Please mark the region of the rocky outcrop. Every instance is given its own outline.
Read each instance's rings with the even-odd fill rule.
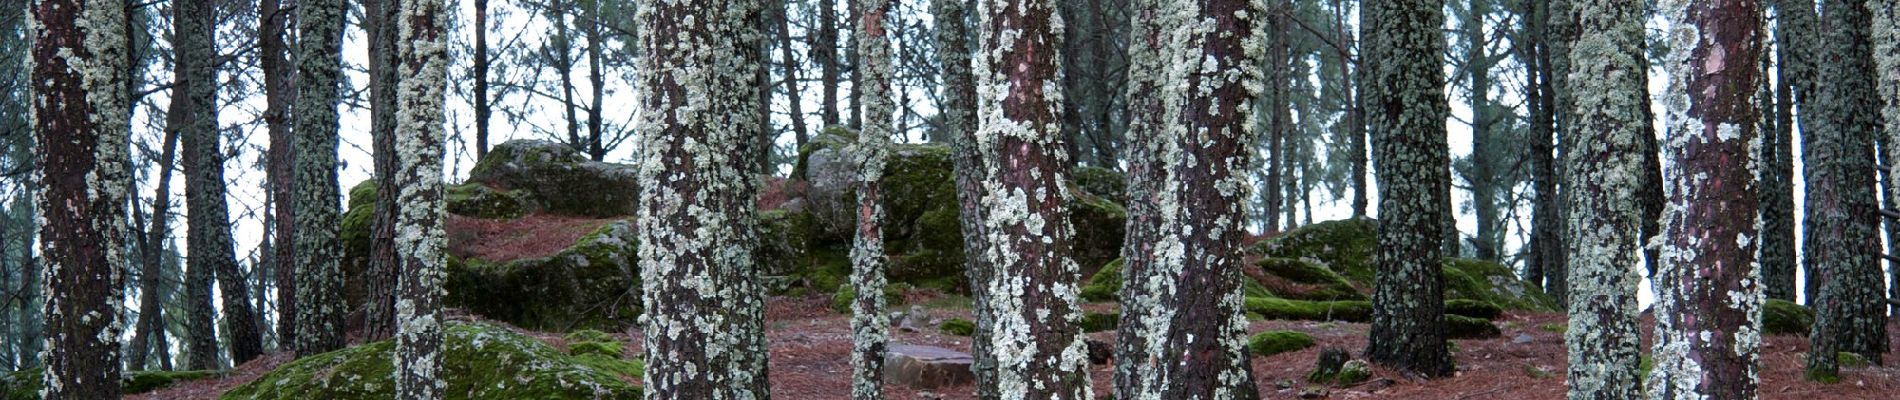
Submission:
[[[581,329],[617,330],[635,324],[640,311],[640,275],[637,263],[638,243],[631,220],[609,222],[581,238],[571,246],[553,255],[502,261],[452,257],[448,269],[446,304],[489,318],[532,329],[558,331]]]
[[[595,217],[631,216],[635,214],[639,189],[637,167],[630,165],[591,161],[571,147],[559,143],[534,140],[513,140],[494,146],[471,170],[467,184],[481,187],[459,187],[451,190],[451,212],[457,212],[454,195],[458,190],[466,194],[461,204],[466,207],[494,203],[500,203],[520,214],[542,211],[556,214]],[[483,207],[461,208],[458,214],[490,218]]]
[[[1374,276],[1373,255],[1377,245],[1376,221],[1368,219],[1348,219],[1311,224],[1263,241],[1248,250],[1260,259],[1257,270],[1247,271],[1276,297],[1298,300],[1359,300],[1369,297]],[[1557,303],[1538,289],[1520,280],[1509,267],[1488,261],[1447,257],[1443,270],[1447,300],[1463,299],[1487,302],[1508,310],[1557,311]]]
[[[476,323],[450,322],[445,333],[442,360],[447,399],[625,399],[641,397],[641,387],[631,382],[638,381],[641,362],[593,353],[574,355],[562,352],[534,338],[496,326]],[[308,356],[283,365],[276,370],[222,395],[225,400],[325,399],[342,400],[393,399],[393,340],[363,344],[328,353]]]
[[[933,389],[972,382],[974,378],[971,368],[973,361],[972,355],[944,348],[927,346],[897,344],[891,346],[886,353],[883,372],[887,383],[901,384],[919,389]]]

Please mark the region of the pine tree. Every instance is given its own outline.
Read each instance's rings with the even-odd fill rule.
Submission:
[[[837,51],[838,34],[836,0],[816,0],[812,13],[817,19],[817,27],[808,34],[810,56],[820,68],[821,100],[819,104],[821,121],[825,128],[842,124],[838,110],[838,95],[840,79],[840,69]]]
[[[994,324],[988,340],[997,356],[995,384],[1000,398],[1092,399],[1076,301],[1079,268],[1069,256],[1073,232],[1067,218],[1069,155],[1062,151],[1060,127],[1061,113],[1060,65],[1055,51],[1062,39],[1062,23],[1053,0],[979,0],[978,58],[973,63],[978,97],[976,145],[982,159],[986,225],[987,259],[992,268],[986,300]]]
[[[1793,84],[1807,49],[1797,48],[1801,36],[1807,35],[1794,27],[1812,17],[1798,10],[1798,4],[1806,4],[1811,14],[1813,4],[1805,0],[1776,0],[1777,21],[1774,35],[1777,73],[1773,86],[1773,107],[1762,107],[1763,114],[1773,114],[1773,130],[1763,129],[1760,162],[1760,188],[1762,195],[1760,216],[1762,220],[1760,261],[1764,296],[1772,299],[1796,301],[1796,276],[1799,266],[1795,250],[1795,208],[1793,200],[1793,167],[1794,95]]]
[[[1381,216],[1375,265],[1373,321],[1366,356],[1370,361],[1403,371],[1430,377],[1446,376],[1453,372],[1453,361],[1446,346],[1443,306],[1444,288],[1441,275],[1442,239],[1453,223],[1450,196],[1449,150],[1443,121],[1450,113],[1444,93],[1445,77],[1443,70],[1445,38],[1438,31],[1443,25],[1443,0],[1405,0],[1363,3],[1362,26],[1376,26],[1365,30],[1364,45],[1372,56],[1366,59],[1365,78],[1373,147],[1373,158],[1380,192],[1378,209]]]
[[[1642,3],[1622,0],[1579,0],[1572,3],[1575,35],[1568,54],[1571,76],[1592,78],[1569,80],[1564,160],[1567,213],[1565,254],[1570,257],[1568,268],[1569,323],[1565,338],[1569,353],[1569,398],[1573,400],[1596,399],[1628,399],[1640,396],[1642,387],[1638,377],[1637,286],[1642,280],[1634,266],[1641,265],[1643,215],[1646,211],[1640,197],[1648,178],[1644,154],[1653,134],[1647,128],[1648,95],[1645,88]]]
[[[121,397],[119,340],[122,328],[123,269],[128,266],[125,243],[125,209],[131,180],[127,169],[129,120],[127,61],[127,3],[118,1],[42,0],[30,4],[32,111],[32,130],[37,142],[35,179],[41,186],[37,200],[42,274],[47,288],[43,314],[47,336],[41,399],[103,399]]]
[[[444,0],[405,0],[393,21],[401,21],[396,33],[398,81],[395,149],[395,186],[379,191],[396,191],[399,208],[394,218],[395,250],[398,254],[395,297],[395,398],[406,400],[443,399],[447,382],[443,374],[443,331],[441,305],[445,267],[443,158],[445,134],[444,98],[449,62],[445,36],[448,19]]]
[[[1571,264],[1567,253],[1570,240],[1567,236],[1569,220],[1566,209],[1576,189],[1568,180],[1568,168],[1567,159],[1570,147],[1574,145],[1577,124],[1569,75],[1571,71],[1571,44],[1576,38],[1576,21],[1570,0],[1548,0],[1547,5],[1544,36],[1547,54],[1550,83],[1551,112],[1556,122],[1555,127],[1557,164],[1554,168],[1557,178],[1555,193],[1557,206],[1552,209],[1558,216],[1557,220],[1549,225],[1560,232],[1552,237],[1559,243],[1553,245],[1553,261],[1541,268],[1545,277],[1544,290],[1560,305],[1567,305]]]
[[[1867,1],[1873,23],[1871,36],[1879,93],[1883,106],[1880,113],[1884,130],[1876,133],[1885,139],[1885,143],[1897,145],[1883,147],[1882,151],[1888,162],[1886,196],[1890,199],[1900,199],[1900,184],[1895,183],[1900,176],[1891,166],[1894,161],[1900,161],[1900,3],[1888,1]],[[1896,279],[1889,289],[1889,298],[1900,298],[1900,268],[1890,268],[1890,272]],[[1889,254],[1900,253],[1892,250],[1892,246],[1900,245],[1900,240],[1891,240]],[[1894,305],[1892,315],[1900,315],[1900,305]],[[1890,224],[1899,222],[1889,219]],[[1889,234],[1890,238],[1900,237]]]
[[[725,1],[642,1],[635,19],[643,32],[676,32],[680,34],[642,36],[640,47],[646,56],[637,69],[636,81],[643,89],[639,154],[641,189],[638,220],[642,249],[641,266],[646,360],[645,391],[647,399],[710,398],[763,398],[768,395],[762,297],[756,279],[753,199],[757,191],[752,151],[761,126],[757,116],[758,69],[765,67],[760,40],[766,40],[760,25],[766,7],[757,0]]]
[[[991,267],[987,260],[987,211],[981,204],[986,192],[983,182],[984,169],[974,135],[977,127],[975,86],[971,68],[967,0],[933,0],[932,13],[937,26],[937,49],[942,65],[942,81],[943,127],[951,141],[959,210],[959,224],[963,238],[966,276],[973,303],[974,329],[971,339],[972,366],[977,400],[994,400],[998,398],[994,382],[996,358],[988,339],[993,323],[987,300]]]
[[[1781,42],[1777,47],[1782,64],[1779,68],[1780,85],[1785,97],[1780,106],[1788,123],[1780,123],[1781,130],[1789,132],[1813,130],[1819,123],[1815,114],[1808,106],[1810,99],[1814,98],[1821,45],[1821,32],[1814,0],[1777,0],[1777,25],[1776,36]],[[1819,297],[1820,280],[1813,278],[1820,274],[1814,269],[1816,264],[1803,260],[1800,265],[1801,275],[1806,278],[1800,292],[1811,308]],[[1774,274],[1767,282],[1776,285],[1783,273],[1770,267],[1764,270]],[[1767,246],[1777,247],[1775,241],[1784,238],[1769,236]],[[1790,160],[1787,170],[1789,183],[1794,179]],[[1794,283],[1793,270],[1785,272],[1789,284]],[[1807,145],[1804,137],[1801,150],[1805,155]],[[1793,262],[1794,253],[1790,252],[1788,261]],[[1791,244],[1795,238],[1791,235],[1786,238]],[[1793,209],[1787,209],[1791,217]],[[1770,293],[1777,292],[1771,287]]]
[[[1751,399],[1757,397],[1761,334],[1761,289],[1756,260],[1758,241],[1758,186],[1754,184],[1760,115],[1756,108],[1766,76],[1759,61],[1766,50],[1760,3],[1750,0],[1720,0],[1695,2],[1667,2],[1663,13],[1670,21],[1670,51],[1664,63],[1672,82],[1663,96],[1670,135],[1663,150],[1672,162],[1664,182],[1669,204],[1664,215],[1661,257],[1656,277],[1656,329],[1653,351],[1655,366],[1648,379],[1648,395],[1654,399]]]
[[[175,164],[179,136],[176,130],[167,131],[162,140],[156,189],[154,193],[152,210],[149,218],[141,218],[138,203],[134,202],[134,225],[148,227],[147,233],[133,238],[138,244],[140,260],[140,306],[132,340],[126,350],[125,361],[130,369],[140,370],[145,368],[148,354],[153,350],[165,348],[168,344],[163,340],[165,323],[160,292],[166,280],[162,276],[162,257],[166,248],[165,243],[170,236],[169,224],[171,214],[170,183]]]
[[[1830,0],[1822,2],[1822,41],[1810,97],[1802,110],[1816,122],[1803,131],[1803,153],[1806,194],[1804,252],[1812,280],[1820,281],[1819,297],[1811,301],[1816,311],[1810,354],[1857,353],[1878,364],[1887,346],[1884,286],[1879,261],[1878,204],[1875,195],[1873,141],[1879,122],[1870,39],[1871,15],[1859,0]],[[1819,380],[1837,380],[1836,357],[1807,357],[1808,377]]]
[[[1519,38],[1528,44],[1520,47],[1520,61],[1527,66],[1526,103],[1530,118],[1532,186],[1535,194],[1532,215],[1532,231],[1528,245],[1528,259],[1523,280],[1535,287],[1549,291],[1544,281],[1547,273],[1564,268],[1560,200],[1558,192],[1557,160],[1555,156],[1556,112],[1551,65],[1551,48],[1548,42],[1549,3],[1544,1],[1527,1],[1522,13],[1525,25],[1524,36]]]
[[[174,128],[181,131],[186,169],[186,198],[189,211],[188,230],[188,292],[193,307],[210,305],[210,282],[214,272],[223,298],[224,330],[230,339],[231,362],[241,364],[262,355],[262,341],[249,301],[249,285],[240,272],[234,254],[227,206],[217,107],[216,52],[213,47],[216,40],[216,6],[207,0],[182,0],[175,3],[174,18],[175,71],[178,76],[174,85],[174,103],[183,102],[183,107],[173,106]],[[201,360],[200,355],[216,354],[216,336],[198,338],[194,335],[193,342],[202,340],[211,344],[208,352],[201,353],[194,347],[191,369],[215,369],[219,363],[216,355]],[[192,314],[194,318],[211,316],[209,308]]]
[[[279,0],[261,0],[259,8],[259,65],[265,79],[266,107],[263,118],[266,123],[270,144],[266,154],[267,184],[270,216],[268,222],[272,269],[276,275],[277,325],[277,342],[280,350],[291,350],[296,341],[297,313],[295,290],[296,269],[295,234],[291,188],[294,170],[294,137],[291,133],[290,111],[296,91],[291,87],[289,53],[285,40],[290,12]]]
[[[1137,8],[1153,18],[1139,18],[1135,25],[1139,40],[1129,53],[1136,57],[1128,79],[1141,85],[1141,106],[1131,111],[1161,115],[1140,115],[1140,130],[1131,129],[1126,142],[1142,146],[1133,152],[1142,173],[1131,177],[1142,190],[1132,203],[1150,204],[1129,218],[1129,231],[1145,235],[1124,245],[1125,298],[1117,352],[1116,398],[1258,399],[1242,337],[1246,334],[1240,289],[1245,215],[1240,207],[1247,197],[1247,169],[1256,132],[1250,117],[1254,97],[1265,81],[1256,68],[1264,51],[1257,43],[1264,39],[1264,28],[1256,23],[1265,10],[1258,3],[1242,0],[1213,0],[1191,2],[1137,1]]]
[[[895,133],[894,119],[896,106],[891,96],[893,71],[891,41],[886,27],[900,26],[891,10],[892,0],[859,0],[856,29],[861,63],[854,88],[865,92],[865,114],[867,119],[854,150],[862,166],[859,177],[858,207],[855,239],[851,254],[853,269],[850,277],[855,295],[852,305],[853,352],[851,358],[853,369],[852,398],[858,400],[882,400],[883,362],[889,335],[889,324],[885,315],[886,258],[882,232],[884,213],[879,181],[882,177],[889,138]]]
[[[396,328],[394,301],[396,286],[399,280],[399,256],[394,241],[399,210],[398,170],[399,164],[396,146],[398,129],[400,66],[398,32],[401,0],[368,0],[363,2],[365,16],[362,24],[368,40],[367,63],[373,170],[376,190],[374,200],[367,259],[348,259],[351,269],[347,283],[350,287],[362,287],[362,299],[351,298],[350,305],[361,305],[364,320],[362,338],[367,341],[389,339]]]
[[[298,354],[309,355],[338,349],[344,346],[344,315],[347,311],[342,291],[344,278],[339,266],[341,248],[338,239],[340,190],[337,177],[338,123],[337,106],[340,100],[340,44],[344,22],[344,4],[339,0],[302,0],[299,5],[297,75],[299,91],[295,116],[295,158],[292,199],[295,235],[295,292],[298,329],[292,347]]]

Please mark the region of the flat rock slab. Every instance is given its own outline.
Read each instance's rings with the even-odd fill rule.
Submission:
[[[972,382],[974,377],[971,367],[974,361],[972,355],[940,347],[894,344],[889,347],[884,360],[884,378],[887,383],[900,384],[920,389],[932,389]]]

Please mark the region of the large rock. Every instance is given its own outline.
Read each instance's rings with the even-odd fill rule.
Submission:
[[[1247,272],[1267,287],[1275,297],[1299,300],[1333,300],[1362,299],[1371,292],[1374,275],[1373,256],[1377,246],[1376,221],[1362,218],[1322,222],[1301,227],[1256,244],[1248,251],[1261,258],[1260,268]],[[1443,262],[1443,272],[1446,285],[1446,299],[1467,299],[1487,302],[1509,310],[1556,311],[1557,303],[1537,288],[1520,280],[1508,266],[1482,260],[1447,258]],[[1347,285],[1357,294],[1345,292]]]
[[[552,255],[496,262],[473,257],[452,257],[448,270],[446,303],[489,318],[532,329],[562,331],[577,329],[617,330],[635,323],[640,312],[640,275],[637,262],[638,245],[633,223],[629,220],[609,222],[581,238],[571,246]]]
[[[880,183],[886,212],[885,245],[893,260],[888,273],[891,281],[908,283],[918,287],[960,291],[967,288],[964,266],[963,240],[951,148],[940,144],[894,144]],[[806,281],[806,286],[826,290],[837,286],[849,272],[848,254],[855,217],[856,167],[845,152],[855,135],[842,129],[830,129],[801,152],[804,160],[796,170],[809,179],[805,200],[810,220],[801,222],[810,228],[810,236],[798,238],[807,242],[797,279]],[[1126,214],[1121,205],[1090,193],[1077,184],[1069,184],[1071,220],[1075,233],[1073,258],[1087,275],[1120,255]],[[1119,176],[1107,170],[1091,170],[1088,181],[1094,186],[1114,190],[1119,187]],[[795,217],[775,216],[767,220],[793,223]]]
[[[974,378],[971,368],[973,361],[972,355],[938,347],[899,344],[890,346],[886,353],[883,370],[885,382],[905,385],[919,389],[932,389],[972,382]]]
[[[595,217],[629,216],[636,212],[639,187],[637,168],[631,165],[591,161],[574,149],[564,144],[534,140],[513,140],[495,146],[471,169],[468,183],[480,185],[494,193],[483,193],[481,189],[463,188],[473,199],[506,202],[510,208],[525,206],[551,213]]]
[[[625,399],[641,397],[641,387],[632,383],[640,377],[641,362],[596,354],[569,355],[534,338],[496,326],[474,323],[449,322],[444,336],[442,363],[447,399]],[[221,399],[306,399],[361,400],[394,398],[393,364],[394,341],[385,340],[301,358],[224,394]]]

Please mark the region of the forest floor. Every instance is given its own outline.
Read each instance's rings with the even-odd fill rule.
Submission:
[[[1458,371],[1450,378],[1420,381],[1375,366],[1373,379],[1348,387],[1328,387],[1308,384],[1303,381],[1323,347],[1339,347],[1358,355],[1366,343],[1367,324],[1278,320],[1254,322],[1249,331],[1292,330],[1311,334],[1319,345],[1303,350],[1253,359],[1253,373],[1264,399],[1562,399],[1565,385],[1564,315],[1557,313],[1507,314],[1496,321],[1504,335],[1497,339],[1455,340]],[[848,317],[829,310],[829,297],[776,297],[768,306],[768,335],[772,348],[770,372],[775,399],[849,399],[851,334]],[[1900,393],[1900,366],[1878,366],[1844,369],[1840,384],[1822,384],[1803,380],[1802,363],[1808,344],[1804,336],[1783,335],[1767,337],[1763,344],[1762,399],[1893,399]],[[193,382],[129,398],[136,399],[207,399],[248,382],[290,360],[285,354],[272,354],[239,367],[222,379]],[[948,318],[969,318],[966,298],[921,292],[910,295],[907,303],[923,306],[933,322]],[[931,345],[968,352],[969,338],[938,333],[934,323],[915,333],[893,329],[893,343]],[[898,385],[885,385],[890,399],[970,399],[973,389],[969,384],[925,392]],[[1097,397],[1106,398],[1114,369],[1109,365],[1094,365],[1091,371]],[[1095,340],[1113,344],[1113,331],[1088,334]],[[523,331],[552,342],[561,340],[558,334]],[[1900,327],[1889,326],[1890,340],[1900,347]],[[1086,304],[1091,311],[1111,311],[1113,304]],[[638,354],[639,342],[628,336],[630,354]],[[1653,324],[1644,318],[1645,349]]]

